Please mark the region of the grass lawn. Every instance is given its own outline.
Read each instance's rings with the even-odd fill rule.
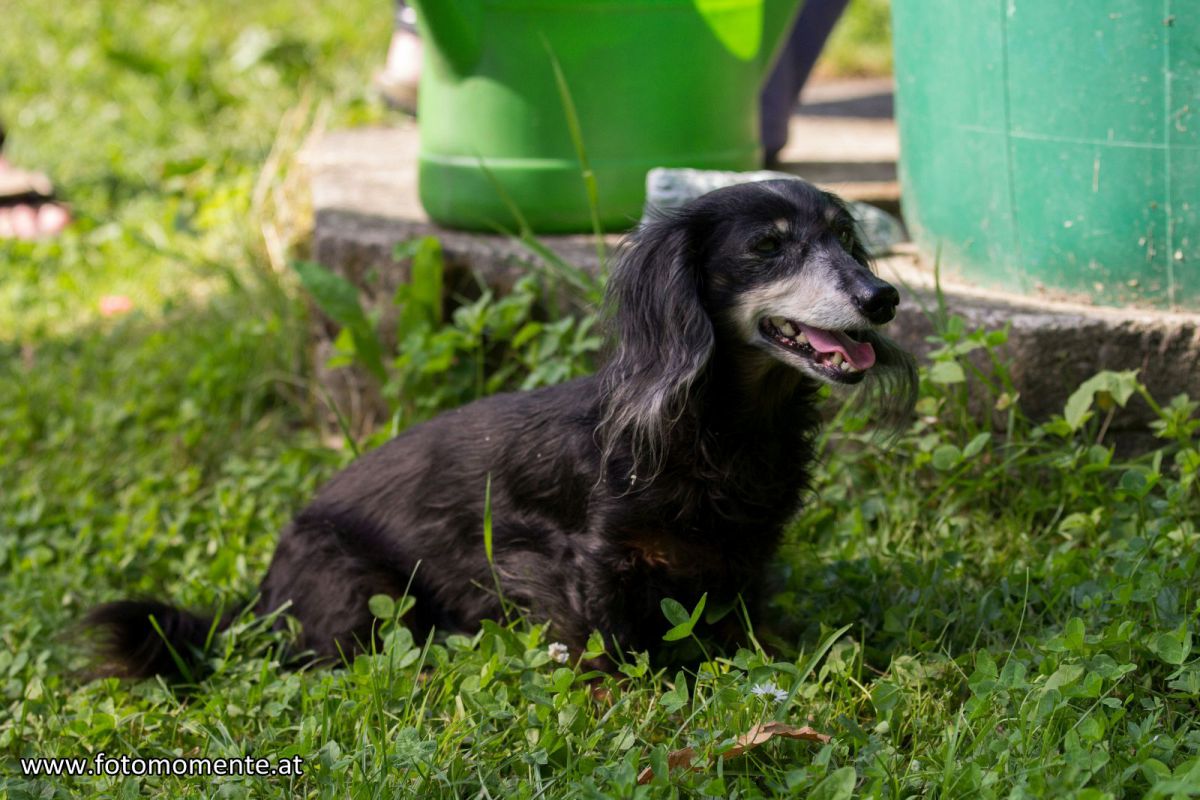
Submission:
[[[850,0],[842,17],[833,31],[816,69],[816,74],[821,76],[870,75],[887,75],[891,73],[892,67],[890,0]]]
[[[893,441],[872,440],[848,412],[832,425],[812,502],[791,530],[779,561],[771,614],[788,635],[775,658],[754,650],[718,654],[688,673],[662,674],[631,653],[620,677],[589,684],[572,663],[556,663],[543,630],[519,621],[436,642],[415,642],[387,603],[376,603],[387,647],[342,669],[293,673],[277,668],[283,636],[246,617],[214,642],[204,679],[191,686],[85,680],[86,654],[68,629],[91,604],[131,593],[162,595],[201,609],[235,605],[254,593],[282,524],[350,454],[322,443],[308,374],[303,293],[281,249],[300,239],[290,154],[312,124],[344,125],[381,118],[363,87],[387,45],[391,10],[382,0],[314,4],[87,0],[65,5],[7,0],[0,46],[0,114],[9,124],[14,161],[48,169],[65,189],[79,220],[61,239],[34,244],[0,242],[0,778],[5,797],[764,797],[1200,797],[1200,658],[1194,645],[1200,607],[1197,407],[1183,399],[1146,398],[1130,376],[1110,376],[1055,419],[1036,425],[1016,414],[1001,362],[974,374],[1004,333],[967,331],[943,318],[943,350],[924,366],[919,421]],[[173,777],[116,775],[46,778],[23,774],[22,758],[83,757],[91,767],[104,757],[302,759],[302,776]],[[1159,408],[1160,451],[1133,458],[1110,449],[1105,420],[1124,401]],[[984,432],[966,411],[968,401],[991,404],[1007,426]],[[111,294],[131,298],[133,312],[106,317],[101,300]],[[805,725],[821,736],[780,736]],[[461,316],[441,333],[473,324]],[[535,368],[526,358],[513,381]]]

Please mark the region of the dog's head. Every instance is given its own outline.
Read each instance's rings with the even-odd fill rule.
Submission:
[[[898,291],[873,273],[853,219],[841,200],[800,180],[781,180],[735,186],[703,196],[690,211],[712,221],[699,255],[700,300],[716,323],[718,335],[738,340],[814,380],[834,384],[859,384],[868,374],[902,366],[894,361],[894,346],[879,334],[878,328],[892,320],[900,300]]]
[[[877,330],[893,318],[900,298],[897,290],[874,274],[852,217],[839,199],[800,180],[775,180],[733,186],[708,193],[678,211],[647,224],[634,235],[610,280],[609,295],[616,306],[617,349],[608,373],[609,418],[625,416],[637,442],[644,441],[652,451],[681,412],[691,387],[701,378],[719,348],[748,365],[745,375],[789,370],[801,383],[866,384],[892,420],[908,414],[915,399],[916,373],[912,359]]]

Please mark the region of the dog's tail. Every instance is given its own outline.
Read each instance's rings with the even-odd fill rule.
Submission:
[[[97,677],[112,676],[137,679],[159,675],[172,679],[193,680],[206,648],[215,633],[229,626],[233,618],[197,614],[155,600],[122,600],[102,605],[92,610],[83,621],[83,626],[91,633],[95,645],[96,663],[91,673]]]

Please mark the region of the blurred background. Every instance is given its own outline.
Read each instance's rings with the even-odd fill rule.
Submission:
[[[387,0],[333,2],[273,2],[142,3],[131,0],[84,0],[69,7],[24,0],[5,0],[5,33],[0,39],[0,114],[9,135],[4,154],[15,164],[47,172],[74,213],[75,223],[61,238],[31,244],[0,241],[0,258],[6,262],[0,281],[0,327],[13,331],[33,325],[71,326],[96,313],[101,295],[128,295],[142,313],[154,314],[165,300],[200,289],[241,263],[280,267],[285,248],[303,244],[307,224],[303,181],[291,179],[295,153],[313,130],[395,122],[403,115],[389,110],[372,89],[372,77],[382,66],[392,33],[393,7]],[[852,0],[815,72],[818,78],[888,74],[890,62],[887,0]]]

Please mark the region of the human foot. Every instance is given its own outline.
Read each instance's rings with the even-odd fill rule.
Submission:
[[[0,156],[0,239],[12,239],[31,240],[54,236],[61,232],[70,222],[70,216],[65,206],[54,199],[53,187],[46,175],[17,168]]]
[[[415,114],[418,88],[423,58],[423,44],[415,29],[415,15],[411,8],[403,7],[397,15],[396,26],[392,37],[384,67],[374,78],[375,87],[389,104],[404,111]]]

